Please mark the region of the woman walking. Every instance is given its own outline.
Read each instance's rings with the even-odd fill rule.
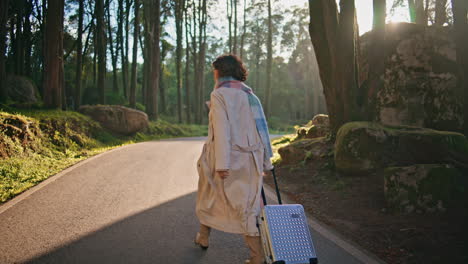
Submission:
[[[250,259],[245,263],[258,264],[265,262],[258,229],[256,225],[256,219],[260,212],[261,204],[261,190],[263,182],[263,171],[272,170],[272,165],[270,160],[272,153],[267,124],[260,101],[253,93],[251,88],[244,84],[248,73],[241,60],[234,55],[224,55],[219,57],[212,63],[216,85],[214,90],[211,94],[208,137],[198,162],[199,180],[196,207],[196,213],[200,222],[200,230],[196,235],[195,243],[206,249],[209,245],[209,237],[211,228],[231,233],[242,234],[250,252]]]

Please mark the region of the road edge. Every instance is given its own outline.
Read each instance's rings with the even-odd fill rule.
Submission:
[[[100,157],[109,153],[129,147],[144,142],[140,142],[136,143],[130,144],[111,149],[98,154],[80,161],[63,170],[56,174],[50,176],[45,180],[34,186],[30,188],[1,205],[0,206],[0,214],[2,214],[6,211],[22,201],[26,199],[33,194],[53,182],[59,179],[67,174],[71,171],[96,159]]]
[[[344,237],[336,231],[331,228],[323,223],[317,220],[310,214],[306,212],[307,218],[308,223],[311,228],[326,238],[363,263],[368,264],[387,264],[374,254],[363,248],[354,242],[351,241]],[[264,184],[264,188],[266,196],[273,201],[277,201],[276,195],[270,186]],[[285,204],[297,204],[289,199],[285,193],[281,193],[281,198]]]
[[[106,154],[132,146],[143,143],[158,141],[163,141],[186,140],[205,140],[207,136],[203,136],[199,137],[177,137],[162,139],[153,140],[138,142],[116,147],[93,156],[80,161],[63,170],[56,174],[50,176],[46,179],[38,184],[30,188],[11,199],[0,205],[0,215],[6,211],[23,200],[27,198],[37,191],[65,175],[72,170],[81,166],[89,162]]]

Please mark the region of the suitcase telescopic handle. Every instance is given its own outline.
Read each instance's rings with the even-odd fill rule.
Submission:
[[[272,173],[275,185],[275,189],[278,200],[278,202],[281,206],[282,202],[281,196],[277,181],[275,170],[275,168],[274,167],[271,171]],[[261,193],[264,205],[267,205],[267,203],[263,186],[262,187]]]

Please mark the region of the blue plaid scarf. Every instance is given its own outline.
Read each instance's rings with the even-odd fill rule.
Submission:
[[[252,89],[242,82],[231,77],[220,77],[215,87],[216,88],[233,88],[240,89],[246,93],[248,97],[249,104],[251,108],[256,125],[257,130],[266,149],[265,154],[267,158],[272,158],[273,154],[271,146],[269,134],[268,127],[265,115],[260,101],[257,96],[253,93]]]

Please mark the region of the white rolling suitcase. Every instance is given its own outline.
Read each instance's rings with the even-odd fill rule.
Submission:
[[[268,264],[316,264],[318,261],[303,206],[299,204],[282,205],[281,198],[278,187],[274,168],[272,171],[274,179],[279,205],[267,205],[263,189],[262,190],[262,196],[264,204],[261,214],[258,218],[258,225],[265,255],[265,259]]]

